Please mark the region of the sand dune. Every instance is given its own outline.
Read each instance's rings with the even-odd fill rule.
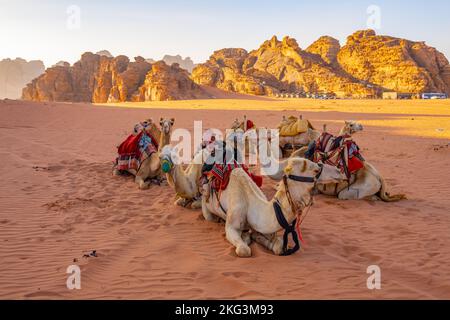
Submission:
[[[0,299],[70,299],[93,298],[145,299],[214,298],[237,299],[331,299],[450,298],[450,233],[450,187],[449,112],[447,101],[433,108],[420,102],[407,102],[401,110],[388,102],[309,101],[300,107],[293,102],[234,100],[227,102],[213,100],[209,101],[177,102],[181,109],[170,110],[175,103],[163,103],[146,108],[121,108],[80,104],[37,103],[0,101],[1,172],[0,199]],[[358,201],[343,202],[319,195],[303,227],[306,244],[301,253],[288,257],[276,257],[256,244],[252,245],[254,257],[240,260],[224,237],[224,225],[205,222],[200,212],[173,206],[174,192],[167,186],[152,186],[148,191],[139,191],[131,177],[112,177],[111,170],[116,146],[127,134],[135,122],[148,117],[176,116],[176,127],[192,129],[194,120],[204,119],[204,127],[223,128],[237,116],[247,115],[259,125],[275,126],[284,112],[282,108],[299,110],[318,127],[327,122],[330,131],[336,132],[344,119],[357,119],[366,124],[366,131],[355,137],[365,156],[384,175],[392,192],[406,193],[409,200],[397,203]],[[369,291],[366,286],[366,267],[379,264],[382,271],[382,291]],[[70,291],[66,287],[66,268],[73,263],[81,267],[81,290]],[[273,111],[199,110],[188,105],[198,104],[207,107],[209,102],[213,108],[221,104],[251,109],[266,109],[273,103]],[[265,179],[263,190],[269,196],[273,196],[275,183]],[[398,120],[415,117],[414,126]],[[95,249],[99,257],[82,257]]]

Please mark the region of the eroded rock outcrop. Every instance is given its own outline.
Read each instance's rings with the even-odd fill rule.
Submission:
[[[167,65],[164,61],[160,61],[153,64],[150,71],[147,74],[143,85],[142,85],[134,96],[132,100],[137,101],[156,101],[179,100],[193,99],[206,98],[210,97],[202,88],[191,80],[188,72],[177,64]]]
[[[376,35],[375,31],[371,30],[359,31],[348,37],[346,45],[339,51],[338,62],[345,71],[357,79],[377,85],[387,90],[393,90],[406,93],[437,92],[443,92],[450,93],[450,68],[449,63],[445,56],[434,48],[428,46],[423,42],[415,42],[393,37]]]
[[[36,61],[27,61],[20,58],[13,59],[5,59],[0,61],[0,99],[8,98],[11,99],[17,99],[21,97],[22,88],[33,79],[40,75],[45,71],[45,67],[42,61],[34,60]]]
[[[125,56],[110,57],[87,52],[82,55],[81,59],[72,66],[64,64],[47,69],[44,74],[32,81],[23,91],[23,99],[27,100],[42,101],[85,102],[103,103],[110,102],[188,99],[206,96],[201,88],[190,79],[188,72],[175,64],[171,68],[163,62],[156,62],[153,66],[142,57],[136,57],[133,63]]]
[[[321,37],[305,50],[302,50],[294,39],[287,37],[280,41],[275,37],[263,43],[259,49],[247,53],[244,49],[224,49],[215,52],[206,63],[198,65],[193,71],[192,78],[196,83],[214,86],[227,91],[263,95],[280,92],[301,93],[333,93],[341,97],[370,97],[379,96],[382,91],[393,90],[406,93],[419,93],[427,91],[450,93],[450,64],[443,54],[421,42],[415,42],[387,36],[377,36],[373,30],[363,30],[350,35],[345,46],[341,48],[338,40],[328,36]]]
[[[311,53],[301,49],[295,39],[285,37],[281,42],[274,36],[272,39],[264,42],[260,48],[249,53],[242,49],[226,49],[215,52],[205,64],[198,65],[193,71],[192,76],[193,80],[198,83],[217,87],[224,90],[242,93],[261,95],[270,95],[280,92],[333,92],[342,96],[366,96],[373,95],[373,89],[360,83],[355,83],[350,76],[335,69],[322,59],[321,54]]]

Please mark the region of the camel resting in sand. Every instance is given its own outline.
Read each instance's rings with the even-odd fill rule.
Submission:
[[[279,223],[274,210],[274,203],[278,204],[287,223],[291,224],[297,218],[301,211],[312,204],[312,193],[316,182],[323,183],[338,182],[341,178],[340,172],[337,168],[327,165],[321,166],[306,159],[296,158],[290,158],[285,170],[286,182],[279,185],[277,192],[272,200],[268,200],[261,190],[255,184],[244,170],[240,168],[234,170],[231,174],[229,184],[226,190],[222,191],[220,197],[212,195],[208,198],[202,195],[202,209],[204,218],[209,221],[214,221],[216,216],[226,221],[225,229],[227,240],[236,248],[235,252],[240,257],[250,257],[252,253],[249,245],[252,239],[279,255],[284,253],[284,242],[276,233],[284,228]],[[203,186],[205,194],[210,187],[210,183]],[[310,182],[301,182],[300,179],[308,179]]]
[[[201,196],[198,185],[202,172],[203,161],[205,158],[206,149],[200,150],[194,157],[191,163],[184,169],[177,159],[173,159],[176,155],[173,147],[167,145],[161,150],[160,157],[163,172],[166,173],[167,180],[170,186],[174,187],[176,194],[175,204],[181,206],[185,207],[191,204],[191,209],[197,209],[201,208]]]
[[[135,176],[135,181],[141,190],[148,189],[150,184],[149,181],[160,184],[162,178],[161,165],[159,157],[159,152],[155,152],[142,162],[138,170],[130,169],[125,171]],[[158,128],[151,119],[145,120],[145,127],[141,129],[146,131],[159,141],[158,148],[159,151],[166,145],[170,143],[170,137],[172,128],[175,120],[173,119],[166,119],[160,118],[160,125],[161,129]],[[117,176],[123,175],[121,171],[115,168],[113,173]],[[135,134],[138,133],[135,127]]]
[[[391,195],[387,192],[387,188],[385,180],[372,164],[366,161],[364,163],[364,168],[351,175],[350,180],[337,183],[331,183],[327,184],[319,183],[317,185],[317,189],[320,193],[332,196],[335,196],[342,200],[357,200],[369,198],[374,198],[378,197],[385,202],[390,202],[399,201],[406,198],[404,194],[395,195]],[[363,130],[363,126],[355,121],[346,121],[344,126],[339,133],[340,136],[345,135],[351,136],[354,134]],[[272,179],[279,182],[282,178],[284,169],[288,164],[288,160],[283,160],[278,162],[278,171],[272,175],[267,175]],[[292,153],[291,157],[304,157],[309,147],[304,147]],[[270,161],[277,161],[275,158]]]

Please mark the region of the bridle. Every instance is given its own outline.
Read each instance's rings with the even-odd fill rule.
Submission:
[[[283,251],[281,255],[284,256],[292,255],[300,249],[299,234],[301,238],[300,226],[303,222],[309,212],[310,209],[313,204],[313,198],[312,193],[316,187],[317,181],[320,177],[323,171],[323,164],[319,164],[320,170],[316,176],[312,177],[293,175],[283,175],[283,181],[287,198],[292,211],[297,218],[290,224],[287,221],[282,211],[281,205],[278,199],[273,204],[276,217],[279,224],[285,231],[283,238]],[[304,206],[300,206],[295,202],[293,200],[288,185],[288,180],[304,183],[313,183],[314,186],[310,194],[310,199],[309,203],[302,203]],[[295,248],[288,248],[288,237],[291,233],[295,244]],[[303,208],[308,208],[308,209],[303,216]]]
[[[172,159],[168,155],[164,155],[161,159],[161,168],[164,173],[169,173],[172,169],[174,166]]]

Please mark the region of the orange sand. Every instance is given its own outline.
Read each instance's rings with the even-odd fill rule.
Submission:
[[[96,298],[151,299],[207,298],[318,299],[442,298],[450,300],[450,197],[449,102],[331,101],[251,100],[247,99],[152,103],[136,108],[70,104],[0,101],[1,172],[0,201],[0,298],[15,299],[63,298],[68,299]],[[247,259],[237,258],[224,236],[224,225],[204,222],[200,212],[173,206],[174,193],[167,185],[140,192],[131,177],[112,177],[111,169],[116,147],[137,121],[150,117],[175,116],[177,126],[192,129],[194,120],[204,120],[204,127],[224,128],[236,117],[246,114],[259,126],[275,126],[285,110],[297,109],[320,128],[326,122],[330,131],[336,132],[344,119],[362,120],[367,130],[355,138],[366,156],[385,177],[392,192],[407,193],[409,200],[398,203],[359,201],[344,202],[319,195],[304,225],[303,232],[307,244],[302,252],[290,257],[276,257],[257,244],[252,245],[254,257]],[[69,291],[66,287],[66,268],[73,263],[81,267],[81,290]],[[382,269],[382,290],[368,291],[366,267],[376,264]],[[275,183],[266,179],[263,192],[272,197]],[[83,258],[83,254],[97,249],[98,258]],[[262,110],[266,111],[237,111],[232,109]],[[220,109],[224,110],[197,110],[203,108]]]

